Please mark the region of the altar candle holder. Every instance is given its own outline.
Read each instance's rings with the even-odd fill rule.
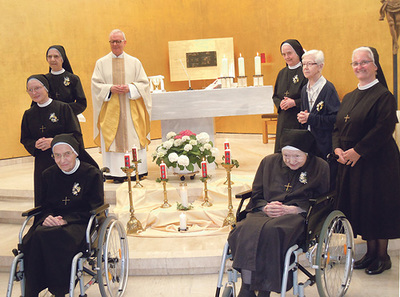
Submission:
[[[161,181],[163,185],[164,201],[162,205],[161,204],[161,208],[167,208],[171,207],[171,206],[168,201],[167,194],[167,190],[166,185],[167,181],[163,179]]]
[[[263,76],[262,74],[260,75],[253,75],[253,84],[256,88],[257,87],[263,86]]]
[[[232,191],[231,184],[232,186],[231,177],[231,172],[232,168],[236,165],[232,164],[222,163],[222,165],[225,169],[227,173],[228,196],[228,214],[226,218],[224,219],[223,226],[231,226],[235,224],[236,223],[236,219],[233,213],[232,195]]]
[[[238,87],[247,87],[247,76],[239,76],[237,77]]]
[[[208,178],[207,177],[203,177],[204,191],[204,201],[201,205],[205,207],[211,207],[213,205],[209,200],[208,194],[207,183]]]
[[[134,187],[135,188],[140,188],[144,186],[140,183],[139,174],[138,165],[140,161],[136,160],[137,161],[133,160],[134,165],[135,169],[136,183]]]
[[[130,219],[127,224],[127,234],[136,234],[144,230],[140,221],[136,218],[134,214],[134,210],[132,194],[131,179],[131,175],[134,169],[133,166],[129,166],[131,167],[122,167],[121,169],[127,176],[128,184],[128,188],[130,207]]]

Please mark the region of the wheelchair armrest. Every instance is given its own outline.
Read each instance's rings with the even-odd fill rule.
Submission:
[[[93,215],[97,215],[103,212],[107,209],[108,209],[110,205],[108,204],[103,204],[103,205],[95,209],[90,211],[90,214]]]
[[[38,206],[23,212],[22,215],[23,217],[34,216],[38,214],[43,210],[42,206]]]
[[[235,198],[239,199],[243,199],[244,200],[250,198],[251,198],[252,192],[252,190],[246,190],[248,191],[241,192],[235,195]]]

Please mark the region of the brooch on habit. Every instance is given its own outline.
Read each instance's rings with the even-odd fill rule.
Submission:
[[[298,75],[295,75],[292,79],[293,83],[295,84],[299,82],[299,78]]]
[[[64,84],[65,86],[69,86],[70,84],[70,78],[68,77],[64,77]]]
[[[303,184],[307,184],[307,173],[305,172],[301,172],[300,176],[299,177],[299,181]]]
[[[324,102],[322,101],[319,103],[318,103],[316,107],[317,111],[321,111],[322,110],[324,106]]]
[[[59,121],[59,120],[55,114],[56,113],[51,113],[49,117],[49,118],[51,121],[51,122],[55,123]]]
[[[80,183],[74,183],[72,190],[72,194],[75,196],[77,196],[81,190],[81,188],[79,184]]]

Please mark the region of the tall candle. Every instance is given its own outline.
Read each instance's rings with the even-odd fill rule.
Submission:
[[[135,145],[132,149],[132,158],[133,162],[139,161],[138,160],[137,149]]]
[[[187,229],[187,218],[185,213],[181,213],[179,217],[180,221],[180,230],[186,231]]]
[[[261,59],[259,55],[259,53],[257,53],[257,57],[256,55],[254,59],[255,65],[255,75],[261,75]]]
[[[207,177],[207,163],[204,159],[201,163],[202,177],[205,178]]]
[[[231,148],[230,147],[229,141],[227,139],[224,143],[224,150]]]
[[[245,68],[244,59],[241,55],[240,53],[240,57],[238,59],[238,66],[239,76],[245,76]]]
[[[225,152],[225,162],[226,164],[230,164],[231,162],[231,151],[230,149],[226,149]]]
[[[161,179],[166,179],[167,177],[167,173],[166,164],[163,162],[161,162],[160,167],[160,175]]]
[[[188,196],[187,187],[185,185],[181,185],[180,188],[180,193],[182,207],[183,206],[187,208],[188,206]]]
[[[224,77],[228,77],[229,75],[228,59],[224,56],[222,60],[221,69],[221,76]]]
[[[130,157],[129,153],[125,153],[124,158],[125,167],[130,167]]]

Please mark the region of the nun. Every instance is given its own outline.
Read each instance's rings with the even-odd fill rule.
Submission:
[[[54,137],[51,144],[55,164],[44,171],[42,177],[43,182],[42,193],[42,212],[24,238],[23,243],[26,283],[26,296],[37,296],[44,289],[48,288],[51,293],[56,296],[64,296],[69,290],[69,286],[71,263],[74,256],[83,249],[85,242],[85,232],[90,216],[90,211],[104,204],[104,195],[102,174],[96,163],[85,150],[81,148],[79,143],[72,134],[61,134]]]
[[[46,53],[46,58],[49,65],[49,71],[46,75],[50,85],[49,96],[55,100],[58,100],[69,104],[75,115],[81,114],[87,108],[87,100],[79,77],[73,73],[71,66],[63,46],[59,45],[54,45],[49,47]]]
[[[301,57],[304,53],[303,48],[299,41],[293,39],[289,39],[281,43],[280,49],[282,56],[286,63],[286,66],[279,72],[275,83],[273,96],[272,98],[278,114],[275,147],[274,151],[275,153],[280,151],[280,138],[284,129],[300,129],[302,128],[297,119],[297,115],[301,109],[301,91],[303,86],[307,84],[307,80],[304,76],[302,69]]]
[[[44,74],[30,76],[27,80],[26,89],[32,100],[35,104],[29,109],[24,112],[21,125],[21,136],[20,141],[28,152],[35,158],[34,173],[34,196],[35,206],[41,205],[40,201],[41,189],[41,175],[44,170],[55,163],[51,156],[51,142],[56,135],[64,133],[73,133],[83,148],[83,142],[80,125],[70,106],[66,103],[59,101],[52,100],[48,95],[49,89],[49,84]]]
[[[266,156],[261,162],[255,176],[252,191],[252,196],[245,210],[246,218],[238,223],[227,238],[233,257],[233,267],[242,273],[242,286],[238,297],[255,297],[255,291],[259,291],[258,296],[263,297],[270,296],[271,291],[280,293],[285,254],[288,248],[297,243],[299,239],[305,236],[304,232],[305,216],[309,206],[309,199],[321,196],[329,190],[329,164],[320,157],[315,156],[316,146],[314,137],[309,130],[286,129],[281,138],[282,152]],[[287,291],[292,287],[292,280],[289,276]]]

